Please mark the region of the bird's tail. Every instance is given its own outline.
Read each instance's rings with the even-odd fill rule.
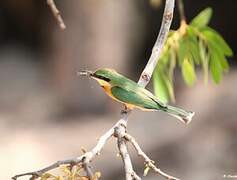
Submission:
[[[175,107],[168,105],[165,107],[165,111],[169,114],[177,118],[181,121],[186,124],[190,123],[191,120],[195,113],[190,111],[186,111],[180,108]]]

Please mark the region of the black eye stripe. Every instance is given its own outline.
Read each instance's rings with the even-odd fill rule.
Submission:
[[[107,82],[110,82],[110,79],[96,74],[93,74],[94,77],[101,79]]]

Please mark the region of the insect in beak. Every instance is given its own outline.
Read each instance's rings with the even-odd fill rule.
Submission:
[[[79,76],[89,76],[89,77],[93,76],[93,72],[88,70],[81,70],[83,71],[78,71],[77,74]]]

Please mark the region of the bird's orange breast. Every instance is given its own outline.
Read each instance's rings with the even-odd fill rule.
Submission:
[[[111,91],[112,86],[107,82],[106,81],[95,78],[104,90],[108,96],[117,101],[124,104],[124,106],[125,104],[127,108],[132,109],[135,107],[144,111],[151,111],[153,110],[149,110],[145,108],[138,106],[137,106],[133,104],[131,104],[121,101],[115,97],[113,95]]]

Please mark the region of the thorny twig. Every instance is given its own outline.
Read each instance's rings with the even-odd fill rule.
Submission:
[[[48,4],[53,14],[59,25],[62,30],[66,29],[66,26],[61,16],[60,12],[56,6],[55,2],[53,1],[55,0],[47,0],[47,4]]]
[[[56,168],[62,165],[68,164],[73,165],[81,163],[84,163],[84,168],[88,175],[92,173],[87,168],[89,163],[93,160],[96,155],[99,155],[102,149],[108,140],[114,135],[117,139],[118,147],[124,164],[124,168],[126,173],[126,180],[140,180],[141,178],[137,175],[133,169],[132,163],[127,148],[126,142],[130,141],[136,149],[138,154],[143,157],[147,165],[156,172],[166,178],[172,180],[177,180],[177,178],[170,176],[163,172],[155,166],[153,161],[143,152],[137,142],[130,136],[126,133],[128,117],[131,111],[130,109],[126,111],[122,111],[121,115],[121,119],[110,129],[104,134],[100,138],[97,144],[92,150],[77,158],[59,161],[41,170],[33,172],[17,175],[12,178],[16,180],[19,177],[27,175],[31,175],[33,179],[39,177],[43,174],[48,171]],[[150,80],[154,70],[158,62],[163,46],[168,34],[172,20],[175,0],[166,0],[165,8],[162,22],[159,34],[153,48],[152,53],[147,64],[142,73],[139,79],[138,84],[143,87],[146,87]],[[56,7],[53,0],[47,0],[47,1],[60,25],[61,28],[65,27],[59,12]]]

